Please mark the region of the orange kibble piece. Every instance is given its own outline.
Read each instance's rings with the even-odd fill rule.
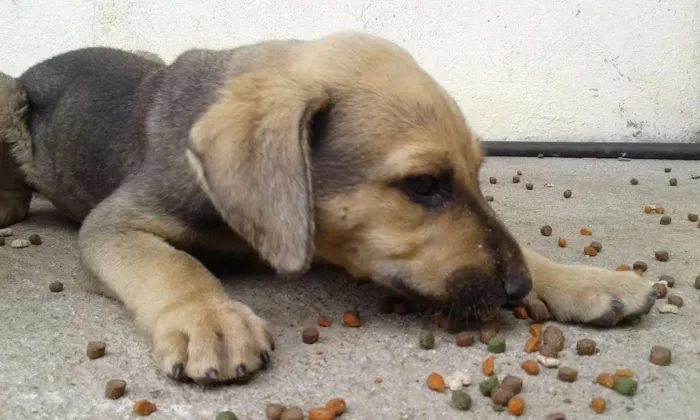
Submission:
[[[604,412],[606,407],[606,401],[604,398],[600,397],[593,397],[592,400],[591,405],[593,409],[596,413],[600,414]]]
[[[527,341],[524,347],[524,351],[528,353],[531,353],[539,351],[541,347],[541,341],[540,337],[533,336]]]
[[[326,403],[325,408],[331,410],[335,416],[339,416],[345,412],[346,408],[346,401],[342,398],[333,398]]]
[[[528,374],[534,376],[539,374],[540,370],[539,366],[535,360],[529,359],[530,360],[526,360],[521,363],[521,368]]]
[[[427,380],[427,384],[430,389],[439,392],[445,392],[445,383],[444,379],[440,374],[433,372],[428,376]]]
[[[377,384],[384,382],[382,381],[384,380],[380,377],[375,377],[374,379],[374,383]]]
[[[329,317],[322,315],[318,317],[317,322],[318,326],[323,327],[329,327],[330,323]]]
[[[622,377],[633,377],[634,375],[632,371],[628,369],[617,369],[615,375],[615,376]]]
[[[596,249],[590,246],[585,246],[584,249],[584,254],[589,256],[592,257],[596,256],[597,254],[597,253]]]
[[[560,237],[557,242],[558,246],[563,248],[567,246],[567,242],[565,238]]]
[[[531,336],[541,338],[542,334],[542,329],[541,324],[536,323],[530,325],[529,330]]]
[[[336,416],[335,415],[332,410],[325,408],[312,408],[308,413],[308,420],[334,420]]]
[[[656,209],[656,213],[659,214],[664,214],[665,211],[663,207],[657,207]]]
[[[644,210],[644,211],[646,214],[650,214],[653,210],[652,206],[648,205],[645,205]]]
[[[614,376],[609,374],[599,374],[597,377],[596,382],[601,385],[605,386],[607,388],[612,389],[615,387],[615,383],[616,381]]]
[[[631,269],[631,267],[627,264],[620,264],[616,269],[616,271],[630,271]]]
[[[580,234],[586,236],[590,236],[592,233],[589,229],[585,228],[581,228],[580,230]]]
[[[134,404],[133,411],[136,415],[141,416],[148,416],[158,410],[155,404],[149,401],[144,399],[138,401]]]
[[[483,372],[485,376],[492,376],[494,373],[494,360],[493,356],[490,356],[486,358],[482,364],[482,372]]]
[[[355,311],[346,311],[343,315],[343,324],[348,327],[360,327],[361,323],[360,325],[359,314]]]
[[[519,319],[524,319],[522,320],[528,319],[528,315],[527,311],[525,307],[516,307],[513,312],[514,316]]]
[[[515,416],[519,416],[523,414],[525,407],[525,402],[523,398],[519,396],[515,396],[509,400],[507,407],[508,414]]]

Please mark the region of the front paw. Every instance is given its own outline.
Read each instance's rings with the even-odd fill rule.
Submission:
[[[651,310],[657,297],[649,282],[634,273],[613,271],[595,267],[577,266],[570,266],[558,273],[556,278],[542,280],[534,285],[533,292],[525,299],[525,304],[531,317],[537,321],[552,319],[561,322],[587,324],[603,327],[610,327],[623,323],[632,323]]]
[[[153,334],[154,355],[159,367],[171,377],[178,380],[191,379],[201,384],[208,384],[232,382],[245,382],[257,371],[267,366],[270,360],[270,352],[274,350],[274,343],[265,321],[259,317],[247,306],[223,296],[206,298],[196,298],[176,305],[158,317]]]

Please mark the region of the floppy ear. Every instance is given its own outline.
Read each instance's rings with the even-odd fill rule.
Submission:
[[[218,101],[209,108],[191,129],[187,155],[209,197],[226,222],[240,235],[280,274],[295,274],[307,270],[313,257],[314,222],[309,137],[313,116],[330,104],[329,96],[323,87],[311,81],[301,81],[277,69],[267,69],[238,76],[227,82]]]

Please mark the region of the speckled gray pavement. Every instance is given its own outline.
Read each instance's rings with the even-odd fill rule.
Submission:
[[[16,239],[39,232],[45,243],[25,249],[0,248],[0,419],[124,419],[136,417],[130,412],[135,401],[146,398],[158,404],[152,419],[213,419],[217,411],[231,409],[242,419],[264,419],[263,408],[268,401],[300,406],[306,411],[334,397],[346,398],[348,409],[343,419],[416,419],[509,418],[508,414],[492,412],[490,401],[479,394],[477,383],[484,379],[479,366],[488,353],[480,342],[470,348],[457,348],[453,336],[438,331],[435,350],[419,349],[417,335],[431,321],[426,314],[380,315],[377,309],[382,292],[373,286],[355,286],[342,273],[321,269],[298,281],[282,281],[261,272],[225,278],[230,295],[242,300],[269,321],[277,344],[271,368],[246,385],[204,390],[194,385],[175,384],[155,370],[147,342],[136,332],[127,313],[117,303],[86,291],[81,280],[76,247],[76,230],[56,215],[46,203],[36,199],[30,219],[13,227]],[[519,240],[557,261],[614,268],[620,264],[643,260],[650,266],[644,278],[655,279],[666,273],[678,281],[671,291],[686,300],[678,315],[660,313],[655,309],[637,326],[604,330],[562,325],[566,340],[561,362],[580,371],[576,383],[564,383],[556,380],[556,370],[543,370],[537,377],[525,377],[519,363],[528,357],[522,350],[528,335],[526,321],[517,320],[506,310],[502,314],[508,345],[507,352],[495,356],[497,373],[519,375],[525,382],[522,394],[527,404],[523,419],[543,419],[550,412],[564,412],[569,420],[594,417],[589,401],[596,394],[607,399],[607,412],[599,417],[614,419],[695,419],[700,417],[700,292],[693,287],[694,278],[700,274],[700,228],[687,220],[687,213],[700,213],[700,180],[690,180],[690,174],[700,175],[700,162],[686,162],[502,158],[488,158],[481,177],[485,194],[495,196],[493,205]],[[426,378],[432,371],[447,375],[458,369],[467,371],[474,383],[466,389],[474,399],[470,413],[459,412],[449,406],[450,395],[427,390]],[[640,379],[636,397],[624,397],[593,383],[597,373],[612,372],[617,368],[631,368]],[[301,343],[301,329],[313,324],[320,313],[331,317],[332,326],[322,329],[320,341],[312,346]],[[664,368],[647,362],[653,344],[669,345],[673,353],[673,364]],[[104,398],[105,382],[118,377],[128,381],[128,393],[117,402]],[[576,340],[587,337],[597,340],[601,353],[591,357],[578,357],[574,351]],[[90,339],[107,342],[107,356],[97,360],[87,360],[85,346]],[[362,328],[351,329],[340,325],[341,313],[351,308],[361,311]],[[659,215],[643,213],[644,204],[662,205],[673,220],[669,226],[659,224]],[[593,239],[602,242],[604,250],[594,258],[582,255],[582,247]],[[667,249],[671,259],[664,263],[653,260],[654,250]],[[49,293],[48,284],[59,279],[66,287],[62,293]],[[554,228],[552,237],[541,237],[539,229],[545,223]],[[512,178],[518,168],[524,171],[521,183],[512,184]],[[561,235],[570,242],[567,248],[557,248],[556,241]],[[582,226],[592,230],[592,238],[579,235]],[[565,188],[573,191],[571,199],[562,198]],[[498,177],[498,185],[489,185],[488,176]],[[679,179],[676,187],[668,186],[671,176]],[[629,185],[632,177],[639,179],[639,186]],[[531,192],[524,187],[527,182],[535,184]]]

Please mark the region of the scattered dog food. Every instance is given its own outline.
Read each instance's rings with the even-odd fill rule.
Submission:
[[[336,416],[334,415],[333,411],[325,408],[311,408],[308,413],[308,420],[334,420]]]
[[[669,254],[667,251],[663,250],[662,250],[655,251],[655,255],[654,253],[656,260],[657,260],[661,262],[667,262],[669,259]]]
[[[631,185],[638,185],[639,181],[635,178],[632,178],[630,181]]]
[[[558,240],[557,244],[558,246],[563,248],[567,246],[567,242],[565,238],[561,237]]]
[[[450,390],[455,391],[462,389],[462,387],[471,385],[471,377],[464,372],[457,371],[454,372],[445,379],[447,386]]]
[[[461,411],[467,411],[471,408],[472,402],[470,395],[463,391],[453,391],[451,398],[451,402],[453,407]]]
[[[597,350],[597,342],[591,339],[585,338],[578,341],[576,345],[577,354],[580,356],[590,356],[596,354]]]
[[[92,341],[87,344],[86,353],[87,357],[92,360],[100,358],[104,356],[106,351],[106,343],[102,341]]]
[[[552,325],[546,328],[543,333],[542,337],[544,345],[551,345],[555,348],[557,352],[562,351],[564,347],[565,339],[564,335],[560,328]]]
[[[566,382],[572,382],[576,381],[578,374],[577,370],[570,367],[563,366],[558,369],[558,373],[557,376],[559,380]]]
[[[427,384],[430,389],[441,393],[445,391],[446,385],[444,379],[439,373],[433,372],[428,376],[427,380]]]
[[[11,247],[16,249],[23,248],[30,246],[30,242],[28,240],[24,239],[14,239],[10,244]]]
[[[136,415],[141,416],[148,416],[157,410],[156,404],[144,399],[145,400],[140,400],[135,403],[133,407],[133,411]]]
[[[555,412],[557,413],[552,413],[548,414],[545,418],[545,420],[566,420],[566,418],[565,414],[560,412]]]
[[[469,347],[473,345],[474,343],[474,339],[473,335],[467,332],[461,332],[456,335],[456,345],[460,347]]]
[[[482,363],[482,371],[485,376],[489,377],[493,375],[494,373],[494,360],[493,356],[488,356]]]
[[[64,286],[62,282],[58,281],[57,281],[49,284],[49,288],[50,292],[57,293],[61,292],[64,290]]]
[[[588,245],[591,247],[597,251],[597,252],[601,252],[603,248],[602,243],[601,243],[598,241],[593,241]]]
[[[540,231],[543,236],[551,236],[552,232],[553,231],[551,226],[547,225],[545,225],[541,227]]]
[[[619,377],[615,379],[615,383],[614,387],[615,391],[622,395],[629,396],[635,396],[637,389],[637,381],[631,378],[623,377]]]
[[[435,345],[435,338],[433,333],[429,331],[425,330],[424,330],[420,332],[419,337],[419,344],[421,348],[426,349],[433,349]]]
[[[648,270],[648,266],[646,262],[642,261],[637,261],[635,262],[634,262],[632,267],[634,271],[641,270],[642,272],[646,272]]]
[[[0,237],[4,237],[13,236],[13,232],[12,228],[3,228],[1,229],[0,230]]]
[[[302,332],[302,341],[306,344],[313,344],[317,342],[319,338],[319,332],[317,328],[313,327],[307,327],[309,328],[305,328]]]
[[[518,176],[513,176],[512,182],[515,183],[519,183],[520,181],[520,177]]]
[[[654,206],[649,205],[645,205],[644,210],[646,214],[650,214],[653,210],[654,212]]]
[[[504,406],[503,405],[494,403],[492,406],[492,409],[496,412],[498,413],[506,411],[507,408]]]
[[[541,342],[540,337],[536,337],[532,336],[534,337],[529,338],[525,345],[524,350],[525,352],[530,353],[536,352],[540,351],[541,347]]]
[[[505,352],[506,348],[506,341],[505,337],[501,334],[497,334],[489,340],[487,346],[487,350],[492,353],[501,353]]]
[[[627,264],[620,264],[616,269],[616,271],[631,271],[631,267]]]
[[[507,407],[508,413],[513,416],[521,416],[525,409],[525,402],[523,398],[518,396],[515,396],[509,400]]]
[[[500,387],[505,388],[511,390],[516,395],[521,392],[523,387],[523,383],[522,379],[514,375],[507,375],[501,380]]]
[[[266,420],[281,420],[283,414],[286,408],[286,407],[280,404],[272,403],[267,403],[265,410]]]
[[[605,411],[606,407],[606,401],[604,398],[595,396],[597,397],[592,397],[591,405],[592,409],[598,414],[602,414]]]
[[[696,289],[700,289],[700,275],[699,275],[695,278],[694,285],[694,286]]]
[[[513,312],[514,317],[520,319],[524,320],[528,319],[528,315],[527,311],[525,307],[519,306],[514,309]]]
[[[531,376],[535,376],[539,374],[540,370],[539,366],[535,360],[529,359],[524,361],[523,361],[520,366],[527,374]]]
[[[482,395],[489,397],[492,393],[499,385],[498,378],[495,376],[491,376],[483,381],[479,384],[479,388]]]
[[[493,390],[490,396],[494,404],[500,405],[502,406],[506,406],[510,400],[516,395],[513,390],[500,386]]]
[[[660,218],[660,224],[663,225],[670,225],[671,221],[671,217],[667,215],[665,215]]]
[[[360,327],[361,325],[358,311],[346,311],[343,315],[343,324],[348,327]]]
[[[683,298],[677,295],[669,295],[667,299],[668,304],[675,306],[678,308],[682,308],[684,304]]]
[[[664,304],[657,308],[660,313],[668,313],[677,314],[679,313],[679,309],[677,306],[670,304]]]
[[[667,347],[659,345],[655,345],[650,349],[649,361],[653,364],[660,366],[666,366],[670,365],[672,361],[672,357],[671,350]]]
[[[675,284],[675,278],[671,276],[667,275],[661,275],[658,280],[666,282],[666,284],[669,288],[673,288]]]
[[[669,185],[672,186],[677,186],[677,179],[675,178],[670,178],[669,181]]]
[[[289,407],[291,408],[286,408],[283,412],[280,418],[280,420],[303,420],[304,414],[303,416],[303,411],[298,407]]]
[[[588,236],[592,235],[592,233],[589,229],[585,228],[581,228],[580,230],[580,234],[584,236]]]
[[[494,319],[482,323],[480,329],[480,340],[483,344],[487,344],[493,337],[497,335],[500,330],[500,325],[498,320]]]
[[[40,235],[36,234],[33,234],[28,237],[28,239],[29,243],[33,245],[41,245],[43,241]]]
[[[536,324],[531,324],[529,328],[529,333],[530,333],[532,337],[541,338],[542,336],[542,331],[541,324],[535,323]]]
[[[105,389],[105,396],[109,399],[116,400],[120,398],[125,394],[126,390],[126,385],[127,385],[125,381],[120,379],[112,379],[107,382]]]
[[[330,326],[330,321],[328,316],[320,315],[317,320],[317,325],[325,328]]]
[[[526,185],[525,185],[527,190],[533,190],[534,186],[532,183],[526,183]]]
[[[571,190],[567,190],[569,189],[565,190],[563,194],[564,198],[568,198],[567,199],[571,197],[572,195],[572,194]]]
[[[672,169],[670,168],[664,168],[664,172],[666,173],[670,173]]]
[[[616,377],[610,374],[602,373],[597,376],[596,381],[599,384],[605,387],[611,389],[615,389]]]
[[[560,363],[560,360],[556,358],[551,357],[547,357],[541,354],[540,354],[536,356],[536,361],[543,366],[547,368],[555,368],[559,367]]]
[[[497,178],[493,177],[491,177],[490,176],[489,181],[492,184],[496,184],[497,182]]]
[[[699,218],[698,214],[690,213],[689,212],[688,216],[687,216],[689,221],[694,222],[695,222],[699,220]]]
[[[592,247],[590,246],[585,246],[583,250],[584,254],[590,257],[592,257],[596,256],[598,252]]]
[[[238,420],[238,417],[233,412],[229,411],[223,411],[216,414],[215,420]]]
[[[652,288],[657,292],[659,299],[666,298],[667,296],[668,290],[665,284],[661,282],[660,282],[652,284]]]
[[[620,377],[632,377],[635,375],[634,374],[631,370],[627,369],[624,369],[620,368],[622,369],[617,369],[615,373],[615,376]]]
[[[545,156],[541,153],[540,153],[536,156],[540,159],[541,159]]]
[[[492,202],[494,201],[494,197],[489,195],[485,196],[485,198],[488,202]]]
[[[553,344],[549,343],[543,343],[539,351],[540,355],[551,358],[558,358],[559,356],[559,352]]]

